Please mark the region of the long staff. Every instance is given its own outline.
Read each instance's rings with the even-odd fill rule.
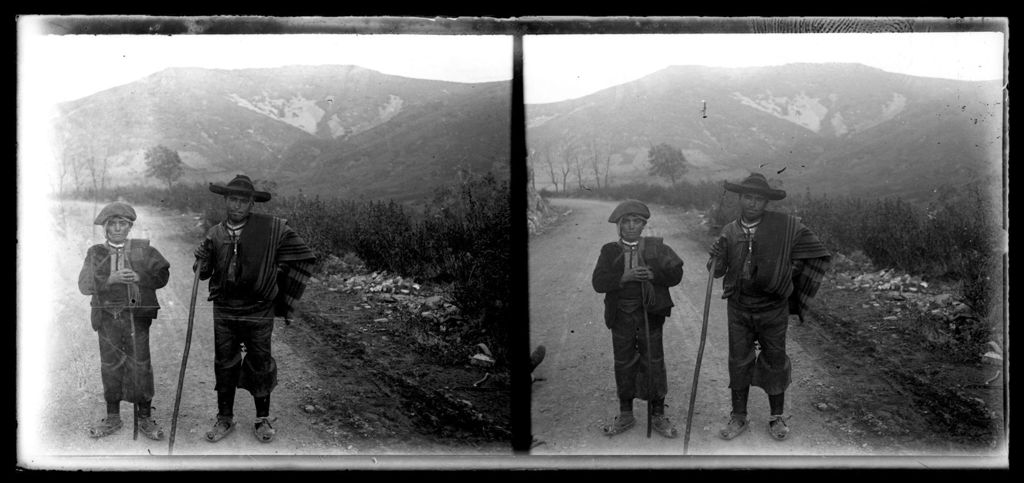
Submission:
[[[197,266],[195,270],[189,310],[186,338],[179,375],[177,389],[169,439],[169,455],[173,455],[173,448],[174,444],[182,390],[192,335],[195,307],[200,271],[200,267]]]
[[[700,343],[696,360],[690,396],[690,400],[684,437],[684,444],[683,455],[687,454],[689,438],[698,384],[699,376],[706,339],[710,303],[713,285],[714,275],[717,268],[718,261],[718,257],[711,257],[708,264],[708,268],[709,272],[704,307]],[[723,189],[716,211],[715,215],[711,222],[713,227],[717,220],[717,216],[720,212],[723,204],[726,191]]]
[[[131,340],[132,353],[131,360],[131,367],[128,374],[131,380],[131,397],[133,404],[133,440],[138,440],[139,420],[138,385],[138,375],[139,371],[137,351],[136,334],[134,322],[134,313],[133,309],[136,303],[133,289],[134,283],[125,283],[126,294],[128,301],[128,330]],[[127,247],[124,254],[124,261],[118,258],[115,268],[119,270],[129,265],[127,261],[129,256]]]
[[[646,303],[646,299],[642,301],[642,309],[644,317],[644,331],[646,348],[647,370],[647,430],[646,434],[647,438],[651,438],[652,428],[652,419],[653,399],[652,395],[654,390],[653,385],[653,371],[651,353],[649,326]]]
[[[684,442],[683,455],[687,454],[688,445],[692,420],[694,409],[699,376],[706,337],[708,323],[709,309],[715,271],[717,267],[718,257],[711,259],[703,313],[703,317],[700,342],[696,360],[690,396],[689,407],[684,438]]]
[[[129,316],[129,332],[132,344],[132,368],[130,372],[132,392],[132,399],[137,399],[137,382],[139,369],[138,364],[136,337],[136,333],[134,325],[134,319],[132,304],[128,308]],[[139,403],[133,400],[133,440],[138,440],[139,420]],[[131,292],[130,285],[126,285],[129,289],[129,298]]]

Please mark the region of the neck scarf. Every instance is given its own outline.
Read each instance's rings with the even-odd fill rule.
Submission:
[[[107,241],[106,246],[110,254],[110,272],[113,273],[119,270],[124,269],[134,270],[131,263],[129,255],[131,248],[130,240],[126,239],[124,243],[118,245]],[[140,300],[139,289],[137,283],[126,283],[128,306],[133,307],[137,306]]]
[[[238,263],[238,245],[242,230],[245,226],[248,220],[248,218],[238,225],[233,225],[226,219],[224,225],[232,245],[232,249],[227,272],[227,281],[233,283],[237,281]]]
[[[752,269],[753,247],[754,236],[757,232],[757,228],[763,219],[763,216],[762,218],[752,223],[747,224],[744,220],[740,219],[740,226],[745,235],[747,248],[746,256],[740,274],[740,280],[750,280],[752,277]]]
[[[646,266],[643,259],[643,250],[644,252],[643,237],[635,242],[628,242],[620,238],[620,243],[623,249],[624,261],[624,271],[635,267]],[[641,284],[641,297],[644,305],[649,307],[654,305],[654,288],[651,281],[643,281]]]

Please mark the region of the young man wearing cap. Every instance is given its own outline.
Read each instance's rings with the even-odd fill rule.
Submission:
[[[770,409],[768,432],[774,439],[783,440],[789,434],[788,417],[784,415],[784,394],[791,381],[792,366],[785,347],[788,318],[791,313],[801,317],[808,302],[816,293],[830,261],[830,254],[816,236],[796,218],[786,214],[766,210],[768,201],[781,200],[786,196],[785,191],[771,188],[763,175],[754,173],[738,184],[725,182],[725,189],[739,194],[740,217],[725,226],[709,253],[717,261],[714,277],[723,277],[723,298],[727,300],[729,347],[728,361],[732,406],[730,420],[719,434],[725,439],[733,439],[747,429],[747,400],[750,386],[759,386],[768,394]],[[759,343],[760,351],[755,351],[755,342]]]
[[[605,294],[605,322],[612,335],[615,379],[620,406],[618,416],[602,430],[609,436],[620,434],[635,425],[633,413],[633,398],[650,401],[653,429],[666,438],[675,438],[679,433],[664,412],[664,400],[667,393],[667,379],[662,338],[663,323],[674,305],[667,288],[680,284],[683,273],[683,262],[677,254],[658,237],[642,237],[642,232],[650,215],[648,207],[638,200],[628,200],[619,204],[607,221],[617,225],[619,239],[603,245],[592,278],[592,285],[597,292]],[[648,332],[645,337],[645,318]]]
[[[251,212],[255,202],[264,202],[270,199],[270,193],[256,190],[248,176],[238,175],[226,185],[211,184],[209,190],[224,197],[226,218],[207,232],[205,240],[195,249],[196,263],[193,270],[199,270],[200,279],[209,281],[209,300],[213,301],[215,356],[214,367],[218,407],[217,417],[212,429],[205,434],[209,442],[218,442],[234,429],[233,409],[236,386],[245,389],[253,396],[256,412],[252,433],[258,441],[268,443],[274,438],[276,431],[269,416],[270,395],[277,383],[277,366],[271,352],[271,339],[275,315],[290,321],[295,302],[301,297],[315,260],[311,250],[283,219]]]
[[[107,416],[89,428],[90,437],[99,438],[112,434],[121,428],[120,401],[134,403],[139,420],[139,430],[146,436],[155,440],[163,439],[163,430],[151,414],[151,404],[154,394],[154,379],[149,346],[149,329],[160,308],[154,291],[167,285],[169,274],[169,263],[146,239],[129,239],[128,235],[136,218],[135,210],[127,203],[115,202],[104,207],[93,222],[104,227],[106,242],[94,245],[88,249],[78,282],[81,293],[91,296],[91,326],[98,334],[101,365],[101,374]]]

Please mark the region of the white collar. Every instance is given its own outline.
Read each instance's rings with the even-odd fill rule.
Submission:
[[[620,242],[627,246],[635,248],[639,243],[640,239],[634,242],[629,242],[625,240],[620,238]]]
[[[759,225],[763,218],[757,220],[756,222],[750,223],[745,222],[742,218],[739,219],[740,223],[742,227],[749,229],[749,228],[753,228]]]
[[[124,241],[120,244],[115,244],[109,241],[109,240],[106,242],[109,247],[117,249],[122,249],[125,245]]]

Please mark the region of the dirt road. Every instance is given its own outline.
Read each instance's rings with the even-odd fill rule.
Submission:
[[[686,235],[683,214],[672,213],[655,206],[643,235],[663,237],[684,261],[683,283],[669,290],[676,305],[663,330],[669,384],[666,412],[680,430],[680,438],[668,440],[655,433],[646,439],[646,405],[638,401],[634,408],[639,423],[630,431],[609,439],[600,430],[617,412],[610,333],[603,323],[603,296],[593,291],[590,277],[602,244],[617,238],[615,227],[606,220],[616,203],[585,200],[552,200],[559,211],[573,210],[561,225],[529,240],[531,348],[544,343],[548,354],[533,376],[545,379],[532,385],[532,434],[537,442],[532,455],[683,455],[683,436],[699,339],[707,283],[706,250]],[[767,433],[768,406],[766,394],[758,388],[752,389],[748,407],[751,429],[730,442],[717,437],[718,429],[727,422],[730,409],[727,366],[725,301],[721,299],[721,281],[714,281],[707,335],[688,450],[689,455],[768,455],[825,456],[881,454],[839,440],[827,430],[823,414],[814,408],[816,391],[829,384],[817,362],[790,337],[786,345],[794,367],[793,382],[786,394],[786,412],[792,415],[790,436],[785,442],[774,441]]]

